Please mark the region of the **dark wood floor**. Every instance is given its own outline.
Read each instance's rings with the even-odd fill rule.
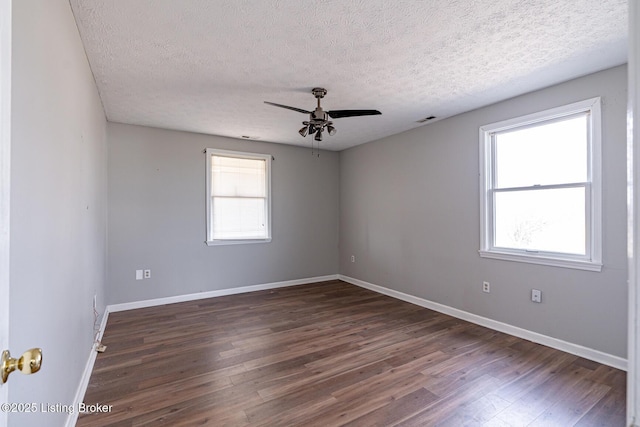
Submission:
[[[200,425],[223,426],[393,426],[625,426],[625,372],[365,290],[339,281],[335,281],[155,307],[111,314],[103,339],[108,351],[98,355],[84,402],[114,405],[111,413],[80,416],[77,426],[183,426]]]

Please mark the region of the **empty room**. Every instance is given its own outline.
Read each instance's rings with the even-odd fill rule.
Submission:
[[[640,412],[639,328],[640,206],[639,5],[621,0],[518,1],[316,0],[0,0],[0,368],[0,426],[576,426],[635,426]]]

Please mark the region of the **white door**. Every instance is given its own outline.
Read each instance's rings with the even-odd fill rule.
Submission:
[[[0,352],[9,348],[9,244],[9,217],[10,143],[10,109],[11,33],[11,0],[0,0]],[[8,383],[0,384],[0,426],[8,425],[6,412],[1,410],[1,405],[8,402]]]

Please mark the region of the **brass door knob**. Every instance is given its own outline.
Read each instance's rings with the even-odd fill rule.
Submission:
[[[40,370],[42,362],[42,350],[39,348],[33,348],[24,352],[19,359],[12,358],[8,350],[2,351],[1,364],[1,383],[5,383],[7,381],[9,374],[17,369],[25,375],[36,373]]]

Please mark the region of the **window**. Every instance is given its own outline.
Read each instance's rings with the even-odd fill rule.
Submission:
[[[206,149],[207,231],[207,245],[213,245],[238,244],[271,241],[270,180],[271,156],[214,149]]]
[[[526,116],[480,127],[481,219],[481,242],[480,255],[484,257],[596,271],[601,271],[600,119],[600,97]]]

